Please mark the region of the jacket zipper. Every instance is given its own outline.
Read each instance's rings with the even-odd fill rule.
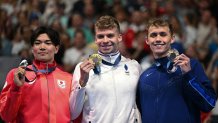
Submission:
[[[113,65],[111,69],[112,69],[112,76],[114,88],[114,92],[115,96],[116,107],[117,107],[117,94],[115,93],[117,93],[116,89],[116,85],[114,75],[114,69],[115,69]],[[116,111],[114,114],[115,119],[116,119],[117,113]],[[110,63],[111,61],[111,55],[110,57]],[[118,108],[114,108],[116,109]]]
[[[157,88],[157,92],[156,105],[156,110],[157,116],[156,123],[160,122],[159,121],[159,114],[158,109],[159,109],[158,105],[159,101],[160,87],[159,88],[160,78],[160,72],[158,75]]]
[[[46,71],[45,75],[46,77],[47,83],[48,97],[48,123],[50,123],[50,96],[49,85],[47,76],[48,72],[48,63],[46,66]]]

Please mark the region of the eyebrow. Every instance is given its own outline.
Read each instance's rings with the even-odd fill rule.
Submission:
[[[49,39],[47,40],[34,40],[36,41],[40,41],[41,42],[42,41],[47,42],[52,40]]]
[[[97,34],[97,37],[102,37],[107,36],[108,37],[116,35],[113,33],[109,33],[107,34]]]
[[[164,36],[168,35],[167,32],[161,31],[163,32],[152,32],[148,35],[151,36],[155,36],[156,38],[157,35]]]

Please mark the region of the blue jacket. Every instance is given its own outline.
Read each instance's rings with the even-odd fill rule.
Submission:
[[[200,111],[209,112],[215,105],[216,99],[216,95],[214,90],[211,85],[211,83],[207,77],[201,65],[197,60],[191,59],[191,71],[185,74],[182,73],[179,67],[174,73],[168,73],[166,69],[168,60],[165,56],[164,58],[156,59],[154,63],[150,68],[143,72],[139,80],[138,89],[138,106],[141,112],[142,118],[143,123],[200,123]]]

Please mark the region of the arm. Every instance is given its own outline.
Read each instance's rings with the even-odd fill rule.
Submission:
[[[73,79],[72,85],[73,83],[72,91],[70,97],[70,108],[72,120],[76,119],[80,114],[81,114],[84,102],[85,94],[85,89],[80,86],[79,82],[80,74],[80,70],[79,65],[77,65],[74,72]]]
[[[216,99],[216,95],[214,89],[213,89],[210,81],[206,75],[203,68],[199,62],[197,61],[191,61],[191,70],[185,74],[184,75],[184,79],[185,83],[184,90],[185,95],[195,104],[198,106],[201,111],[208,112],[214,108],[215,107]]]
[[[22,100],[21,99],[22,91],[22,87],[17,86],[14,82],[14,74],[16,74],[15,70],[11,70],[8,74],[6,78],[6,81],[3,89],[0,96],[0,113],[1,117],[4,121],[9,122],[13,121],[16,117]]]
[[[73,120],[75,119],[81,114],[83,107],[85,99],[85,87],[89,77],[89,71],[94,68],[94,67],[93,63],[91,63],[87,60],[86,60],[82,63],[77,65],[74,72],[73,83],[72,81],[73,85],[72,91],[70,97],[70,105],[71,115]]]

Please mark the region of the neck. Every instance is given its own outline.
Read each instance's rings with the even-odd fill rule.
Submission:
[[[49,61],[43,61],[35,59],[34,61],[38,63],[48,64],[52,64],[56,61],[53,60]]]
[[[100,56],[110,57],[114,56],[120,53],[119,51],[113,52],[114,53],[105,54],[99,51],[98,50],[98,54],[102,55]]]
[[[47,67],[51,67],[56,66],[56,62],[55,61],[51,62],[46,62],[34,60],[33,64],[37,66],[38,69],[43,69]]]
[[[114,63],[117,58],[120,54],[120,52],[118,51],[114,53],[106,54],[104,54],[99,51],[98,50],[98,54],[101,55],[102,59],[108,62],[113,63]]]

